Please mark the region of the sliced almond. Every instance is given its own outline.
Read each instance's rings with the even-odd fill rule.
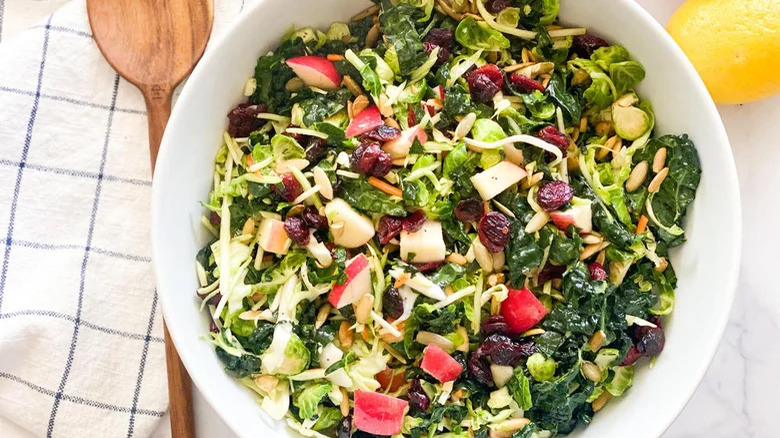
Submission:
[[[328,302],[319,309],[315,319],[315,329],[319,329],[323,326],[329,315],[332,307]]]
[[[324,170],[319,167],[314,167],[312,170],[313,177],[315,184],[320,186],[320,192],[323,196],[329,200],[332,200],[334,195],[332,186],[328,177]]]
[[[582,261],[586,260],[601,250],[609,246],[610,242],[601,242],[603,243],[589,245],[584,248],[579,257],[579,260]]]
[[[596,124],[595,128],[595,132],[599,135],[605,135],[610,133],[612,129],[612,123],[608,121],[603,121]]]
[[[367,48],[373,48],[376,44],[378,40],[379,34],[379,27],[377,22],[369,30],[366,35],[365,44]]]
[[[659,173],[665,166],[667,154],[667,147],[660,147],[654,156],[652,169],[654,173]]]
[[[393,111],[392,107],[389,103],[389,99],[385,94],[381,94],[379,97],[378,105],[377,105],[380,112],[384,117],[389,117],[393,116]]]
[[[389,126],[393,127],[397,129],[400,129],[400,125],[398,124],[396,120],[391,117],[387,117],[385,120],[385,124]]]
[[[664,167],[661,171],[657,173],[657,175],[653,178],[648,186],[648,191],[651,193],[655,193],[659,191],[662,184],[669,172],[669,167]]]
[[[340,391],[342,394],[342,398],[340,404],[340,409],[342,416],[346,417],[349,415],[350,411],[349,396],[345,388],[341,387]]]
[[[550,216],[545,212],[537,212],[532,218],[526,226],[525,231],[527,233],[534,233],[538,231],[545,225],[550,221]]]
[[[582,237],[583,243],[588,244],[600,244],[603,240],[603,238],[597,235],[591,234],[587,234]]]
[[[464,138],[469,133],[473,126],[477,118],[477,114],[470,112],[460,121],[455,130],[454,135],[456,141],[461,138]]]
[[[358,96],[364,94],[361,88],[349,75],[344,75],[343,78],[342,83],[354,96]]]
[[[373,307],[374,303],[374,296],[368,293],[364,295],[359,300],[355,310],[355,316],[358,323],[362,324],[366,324],[371,318],[371,311]]]
[[[355,117],[361,112],[369,106],[369,102],[368,98],[364,95],[359,95],[361,96],[356,97],[352,105],[352,117]]]
[[[649,167],[647,161],[642,161],[637,164],[631,172],[625,184],[626,190],[629,192],[633,192],[637,190],[642,184],[647,176],[648,168]]]

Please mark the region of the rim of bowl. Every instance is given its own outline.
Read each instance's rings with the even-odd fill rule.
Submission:
[[[729,236],[733,250],[729,255],[729,272],[725,273],[724,282],[727,296],[722,298],[728,302],[728,310],[732,308],[735,296],[741,257],[742,237],[741,199],[736,169],[727,133],[716,107],[702,80],[684,53],[663,27],[651,14],[633,0],[616,0],[633,15],[631,18],[644,22],[654,31],[654,36],[669,50],[673,62],[680,64],[686,71],[689,81],[706,104],[701,108],[715,121],[711,127],[719,137],[723,138],[728,148],[707,152],[725,154],[728,172],[721,176],[729,181],[727,185],[732,192],[729,197],[734,198],[734,208],[728,209],[736,229]],[[702,360],[692,367],[695,378],[684,383],[679,391],[685,395],[674,400],[671,411],[675,413],[649,427],[661,436],[679,416],[701,383],[712,362],[728,322],[730,311],[715,316],[712,323],[713,335],[707,341],[707,360]],[[212,58],[227,44],[235,30],[242,23],[252,19],[256,10],[272,0],[258,0],[255,4],[235,18],[209,46],[183,86],[179,99],[185,101],[198,90],[188,84],[200,82],[204,64],[210,63]],[[158,178],[154,178],[152,189],[151,228],[152,262],[164,320],[168,321],[172,314],[168,309],[166,296],[160,284],[159,273],[165,272],[158,251],[162,243],[158,243],[158,225],[164,218],[159,218],[157,205],[163,202],[161,185]],[[239,430],[229,420],[224,405],[218,403],[219,395],[216,388],[201,383],[206,381],[206,377],[190,357],[180,355],[181,360],[198,389],[211,407],[236,436],[243,436],[243,432]],[[172,134],[165,130],[155,169],[164,173],[168,162],[174,158],[165,146]],[[168,328],[173,345],[182,345],[185,335],[199,340],[197,334],[180,333],[175,323]],[[173,109],[169,124],[178,125],[185,114],[183,107],[177,104]]]

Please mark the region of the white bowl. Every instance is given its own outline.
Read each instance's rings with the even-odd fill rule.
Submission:
[[[687,222],[688,241],[672,257],[679,279],[676,308],[667,330],[667,345],[652,370],[645,366],[640,367],[631,390],[619,400],[608,404],[589,427],[580,429],[573,434],[580,437],[659,437],[686,404],[708,367],[725,326],[736,285],[740,248],[740,204],[737,178],[727,136],[712,100],[692,66],[666,32],[632,0],[562,0],[561,17],[563,22],[584,26],[610,41],[624,45],[646,67],[647,75],[638,92],[652,102],[657,118],[656,134],[688,133],[697,145],[703,169],[701,184]],[[343,21],[371,3],[366,1],[320,0],[273,1],[260,0],[208,49],[184,88],[168,125],[158,159],[153,187],[153,258],[165,319],[180,355],[193,380],[208,401],[240,437],[261,436],[269,432],[288,433],[285,424],[267,418],[251,393],[223,370],[211,344],[203,340],[208,328],[206,314],[199,312],[194,290],[198,287],[194,267],[195,254],[208,239],[199,221],[203,210],[198,201],[206,200],[212,183],[213,159],[222,137],[228,111],[244,99],[241,92],[245,79],[252,75],[257,57],[276,47],[280,37],[292,24],[326,27],[333,21]]]

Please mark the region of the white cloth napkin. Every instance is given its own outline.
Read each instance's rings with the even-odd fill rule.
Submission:
[[[102,57],[91,35],[84,0],[44,0],[0,0],[0,262],[0,436],[98,437],[147,437],[157,427],[168,407],[161,312],[153,281],[149,244],[149,203],[151,190],[145,110],[141,94],[112,70]],[[214,35],[244,8],[243,0],[216,0]],[[30,17],[41,16],[42,9],[63,6],[37,24],[29,27]]]

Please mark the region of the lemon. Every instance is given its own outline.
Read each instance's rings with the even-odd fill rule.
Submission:
[[[667,24],[667,30],[686,54],[699,73],[716,103],[732,104],[749,102],[780,93],[780,0],[688,0],[675,13]]]

